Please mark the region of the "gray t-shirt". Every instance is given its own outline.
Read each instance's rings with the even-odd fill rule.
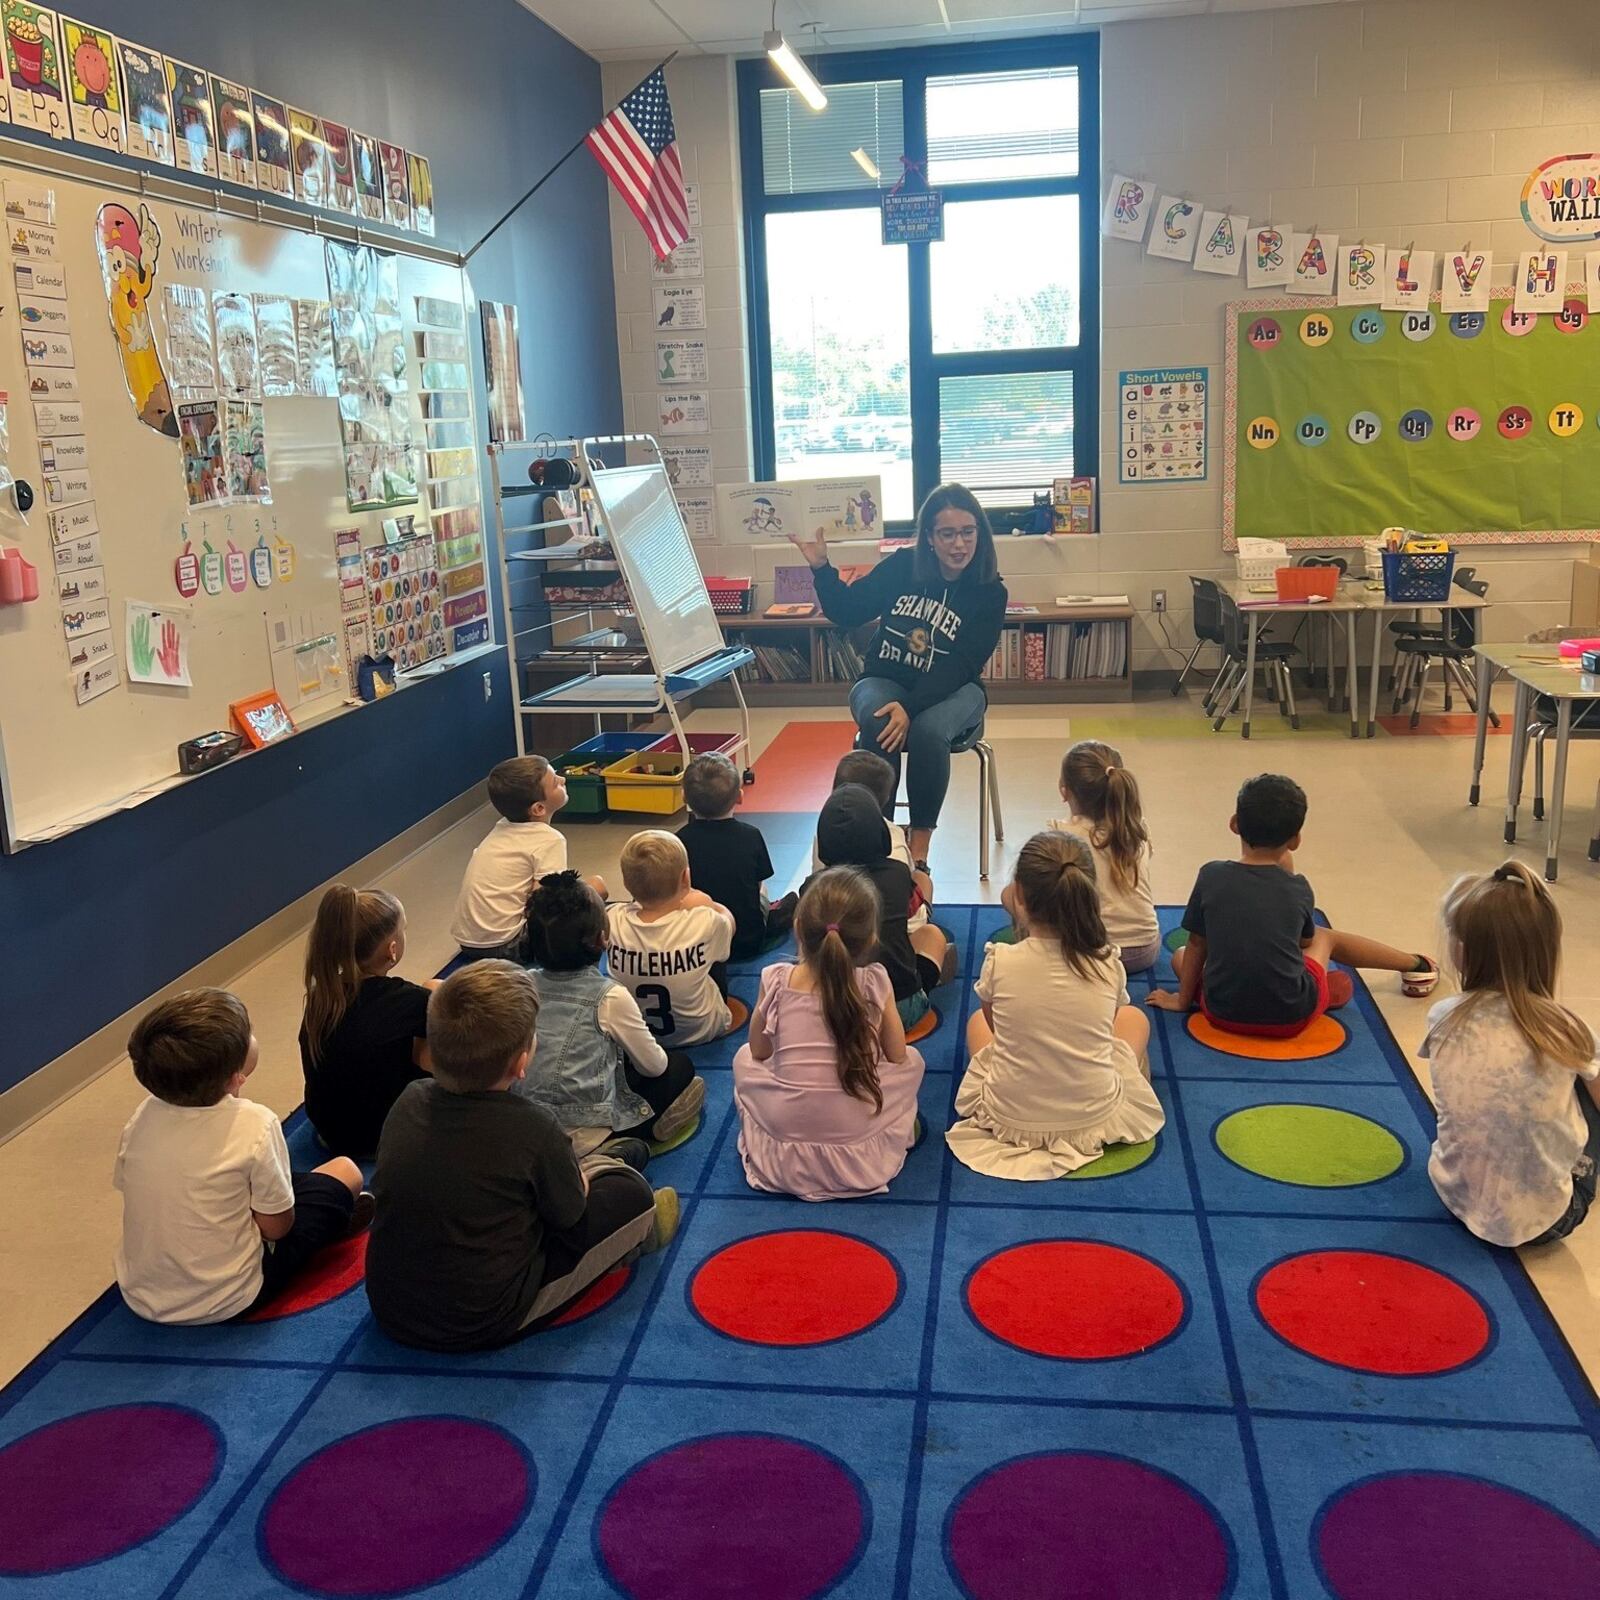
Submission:
[[[1314,895],[1307,879],[1275,865],[1257,865],[1236,861],[1212,861],[1201,867],[1181,924],[1186,930],[1207,940],[1203,980],[1206,1009],[1214,1016],[1236,1023],[1278,1025],[1300,1022],[1316,1010],[1316,982],[1306,967],[1302,945],[1314,932]]]
[[[501,1344],[517,1334],[542,1284],[546,1232],[574,1227],[584,1214],[586,1199],[579,1168],[566,1135],[547,1109],[509,1091],[452,1092],[431,1079],[408,1085],[384,1121],[372,1186],[377,1208],[368,1246],[365,1283],[373,1315],[386,1333],[404,1344],[441,1351],[473,1350]]]

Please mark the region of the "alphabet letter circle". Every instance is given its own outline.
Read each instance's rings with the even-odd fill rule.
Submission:
[[[1274,418],[1261,416],[1252,420],[1247,426],[1247,439],[1251,446],[1258,450],[1266,450],[1271,448],[1279,441],[1280,429]]]
[[[1381,420],[1375,412],[1364,410],[1358,412],[1351,417],[1347,430],[1350,438],[1359,445],[1369,444],[1380,435],[1382,428]]]
[[[1332,338],[1333,326],[1331,319],[1325,314],[1319,312],[1308,314],[1300,324],[1300,337],[1306,345],[1315,348],[1325,345]]]
[[[1538,319],[1535,314],[1516,311],[1513,303],[1507,302],[1501,320],[1504,331],[1512,337],[1522,337],[1531,333],[1537,324]]]
[[[1481,418],[1477,412],[1470,408],[1462,407],[1453,411],[1448,420],[1447,430],[1450,438],[1460,442],[1469,441],[1477,435],[1482,425]]]
[[[1561,403],[1552,408],[1549,414],[1548,425],[1551,433],[1560,438],[1568,438],[1579,432],[1584,424],[1585,418],[1582,409],[1575,404],[1569,403]]]
[[[1485,315],[1480,312],[1461,312],[1450,315],[1449,324],[1451,333],[1460,339],[1467,340],[1475,338],[1483,331],[1486,323]]]
[[[1528,408],[1520,405],[1514,405],[1504,409],[1500,414],[1497,425],[1502,436],[1510,440],[1518,440],[1526,437],[1531,430],[1532,414]]]
[[[1589,317],[1589,312],[1584,301],[1574,298],[1567,298],[1564,303],[1562,311],[1553,318],[1557,331],[1567,334],[1575,334],[1583,331]]]
[[[1273,349],[1281,340],[1281,329],[1276,320],[1270,317],[1260,317],[1251,324],[1247,335],[1249,343],[1257,350]]]
[[[1316,414],[1309,414],[1297,424],[1294,436],[1299,444],[1309,447],[1317,447],[1326,443],[1332,432],[1326,418]]]
[[[1402,439],[1410,443],[1418,443],[1426,441],[1433,431],[1434,423],[1430,413],[1421,409],[1412,409],[1405,412],[1400,421],[1399,430]]]
[[[1352,337],[1361,344],[1374,344],[1383,338],[1387,330],[1386,320],[1379,310],[1362,310],[1355,315],[1350,325]]]
[[[1430,338],[1437,326],[1437,319],[1432,311],[1412,311],[1404,314],[1401,321],[1401,329],[1405,338],[1413,342],[1421,342]]]

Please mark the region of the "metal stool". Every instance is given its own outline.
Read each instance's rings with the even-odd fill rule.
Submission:
[[[996,758],[992,746],[984,739],[985,725],[981,721],[978,725],[959,737],[950,747],[950,754],[976,753],[979,763],[979,848],[980,882],[989,879],[990,858],[989,834],[991,815],[995,842],[1003,844],[1003,825]],[[904,806],[906,802],[897,798],[895,803],[897,808]]]

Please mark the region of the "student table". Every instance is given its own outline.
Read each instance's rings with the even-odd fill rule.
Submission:
[[[1496,671],[1504,671],[1515,683],[1515,691],[1504,837],[1508,844],[1516,841],[1517,815],[1534,703],[1539,696],[1554,700],[1557,709],[1556,750],[1552,783],[1546,813],[1546,880],[1556,881],[1564,805],[1564,794],[1574,702],[1600,699],[1600,676],[1585,673],[1561,662],[1557,647],[1520,644],[1481,646],[1476,650],[1478,703],[1470,805],[1479,804],[1481,773],[1485,762],[1490,688]]]

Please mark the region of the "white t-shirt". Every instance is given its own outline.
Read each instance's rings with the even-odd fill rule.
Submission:
[[[731,1014],[710,974],[711,965],[728,960],[736,924],[730,912],[715,904],[681,907],[653,920],[644,920],[636,903],[611,905],[607,912],[608,963],[611,977],[632,992],[652,1034],[662,1046],[686,1047],[724,1034],[731,1025]]]
[[[1518,1246],[1538,1236],[1559,1219],[1572,1201],[1572,1174],[1584,1150],[1588,1128],[1577,1098],[1576,1078],[1593,1079],[1600,1071],[1600,1061],[1592,1060],[1577,1074],[1537,1058],[1499,995],[1484,995],[1463,1018],[1446,1025],[1466,997],[1457,994],[1439,1002],[1429,1013],[1429,1032],[1418,1054],[1430,1061],[1438,1127],[1429,1162],[1429,1175],[1443,1203],[1478,1237],[1502,1246]]]
[[[263,1238],[250,1213],[281,1214],[295,1204],[290,1163],[280,1121],[267,1107],[226,1094],[216,1105],[184,1108],[147,1096],[123,1129],[114,1169],[113,1186],[124,1195],[123,1233],[115,1261],[116,1279],[130,1308],[144,1318],[170,1324],[206,1324],[226,1320],[249,1306],[261,1290]]]
[[[1050,822],[1050,829],[1081,838],[1089,847],[1095,862],[1096,880],[1107,937],[1122,950],[1132,950],[1155,943],[1159,937],[1159,924],[1153,901],[1149,867],[1151,851],[1148,840],[1141,845],[1137,856],[1134,883],[1123,887],[1116,882],[1110,852],[1094,842],[1095,825],[1086,819],[1073,816]]]
[[[890,820],[887,824],[890,838],[890,858],[901,862],[911,871],[915,871],[903,828]],[[929,912],[926,904],[920,904],[909,915],[907,921],[908,932],[914,932],[928,924]],[[816,841],[813,837],[811,868],[813,874],[823,869]]]
[[[567,862],[566,840],[556,829],[543,822],[515,822],[501,818],[474,851],[464,875],[451,927],[451,936],[466,949],[490,949],[512,942],[524,931],[526,900],[539,879],[565,869]]]

